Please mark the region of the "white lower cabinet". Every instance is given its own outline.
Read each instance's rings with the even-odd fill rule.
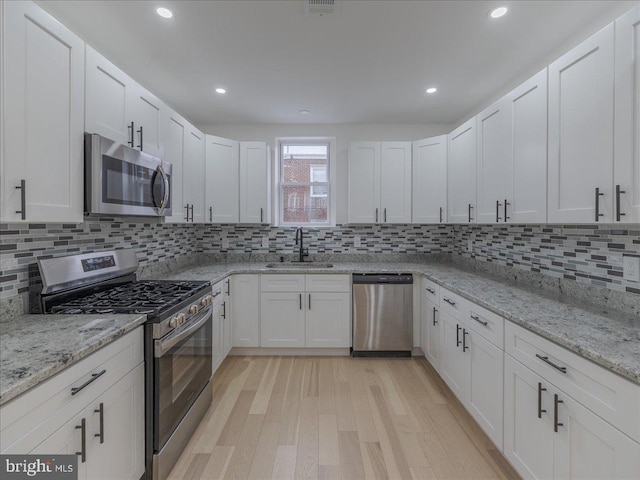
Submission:
[[[440,313],[437,305],[427,298],[423,298],[422,302],[421,347],[427,359],[436,370],[440,372],[442,359],[442,333]]]
[[[348,275],[262,275],[261,281],[260,322],[260,347],[308,348],[348,348],[350,344],[349,330],[351,315],[350,281]]]
[[[212,291],[213,302],[212,305],[212,373],[215,373],[217,369],[225,358],[226,354],[224,350],[224,342],[225,336],[224,321],[226,305],[224,303],[224,280],[214,284]]]
[[[260,343],[260,277],[256,274],[235,274],[225,280],[225,316],[229,316],[231,331],[231,347],[258,347]]]
[[[466,353],[462,349],[462,327],[459,321],[447,312],[440,311],[440,320],[442,321],[443,335],[443,349],[441,375],[447,384],[462,403],[465,403],[465,398],[468,390],[466,386],[468,377],[469,370],[467,367],[468,361]]]
[[[606,422],[558,388],[507,354],[505,364],[505,436],[504,455],[524,478],[556,479],[625,479],[640,478],[640,445]]]
[[[145,473],[144,458],[144,374],[142,326],[105,347],[4,405],[0,409],[0,451],[4,454],[78,454],[78,479],[123,479],[138,480]],[[72,394],[72,388],[77,388],[76,394]]]

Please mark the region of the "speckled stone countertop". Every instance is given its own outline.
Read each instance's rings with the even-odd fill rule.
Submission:
[[[11,319],[4,319],[0,324],[0,405],[5,403],[104,346],[129,332],[146,320],[146,315],[21,315]]]
[[[640,318],[611,308],[585,304],[570,297],[557,295],[545,291],[516,287],[489,275],[470,272],[450,265],[434,263],[334,263],[333,268],[266,268],[264,263],[216,263],[192,267],[185,267],[163,275],[158,278],[181,280],[208,280],[214,283],[233,273],[363,273],[388,272],[421,274],[444,287],[510,320],[640,385]]]

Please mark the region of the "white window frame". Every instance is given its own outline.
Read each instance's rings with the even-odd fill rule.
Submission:
[[[313,165],[313,164],[309,166],[310,168],[310,182],[314,184],[313,175],[314,170],[318,170],[321,168],[326,171],[329,167],[325,165]],[[310,185],[310,197],[315,198],[323,198],[328,197],[328,193],[318,194],[314,193],[314,187],[321,186],[325,185]],[[330,183],[328,178],[326,182]]]
[[[275,140],[276,149],[274,157],[273,180],[275,188],[273,189],[274,195],[275,225],[287,227],[307,227],[311,228],[336,227],[336,141],[335,137],[277,137]],[[328,189],[326,198],[328,202],[327,217],[327,221],[322,223],[312,222],[283,223],[283,186],[292,185],[288,183],[284,184],[281,180],[282,148],[282,144],[291,145],[317,145],[328,144],[328,160],[327,164],[328,174]],[[308,186],[311,187],[314,183],[309,181]],[[304,183],[295,182],[304,187]]]

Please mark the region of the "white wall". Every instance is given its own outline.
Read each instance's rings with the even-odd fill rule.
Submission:
[[[337,207],[336,214],[336,224],[347,223],[347,188],[348,162],[347,153],[349,143],[353,141],[412,141],[448,133],[452,130],[451,125],[439,124],[409,125],[387,124],[345,124],[341,125],[281,124],[260,124],[242,125],[199,125],[198,128],[205,133],[241,141],[267,141],[273,149],[276,137],[306,137],[323,136],[336,138]]]

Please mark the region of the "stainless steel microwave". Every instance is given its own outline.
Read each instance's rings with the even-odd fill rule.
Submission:
[[[85,133],[85,210],[89,215],[106,214],[115,215],[164,216],[170,216],[172,212],[171,201],[172,181],[172,164],[141,151],[113,141],[97,134]]]

